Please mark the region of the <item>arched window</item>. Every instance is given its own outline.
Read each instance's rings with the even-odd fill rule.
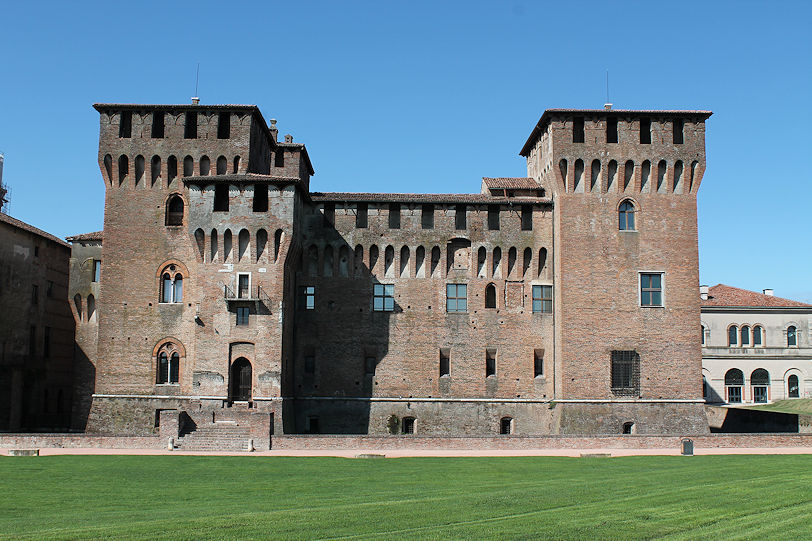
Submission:
[[[74,302],[76,310],[78,321],[82,321],[82,300],[81,295],[77,293],[74,297]]]
[[[212,262],[216,261],[218,252],[219,245],[218,238],[218,233],[216,229],[212,229],[210,237],[210,261]]]
[[[789,326],[787,329],[787,347],[797,347],[797,331],[795,326]]]
[[[144,174],[145,170],[145,160],[143,155],[137,155],[135,161],[135,185],[138,185],[143,179]]]
[[[727,402],[732,403],[742,403],[742,389],[744,382],[743,372],[738,369],[734,368],[727,371],[725,375],[725,385],[727,397]]]
[[[282,244],[283,238],[283,229],[277,229],[274,236],[274,262],[278,259],[280,252]]]
[[[210,171],[210,158],[205,155],[200,158],[200,163],[199,167],[201,176],[205,176],[209,175]]]
[[[176,194],[169,197],[167,201],[166,208],[165,224],[168,226],[178,226],[183,225],[184,205],[183,199],[178,195]]]
[[[731,347],[738,345],[738,330],[737,326],[733,325],[728,328],[728,345]]]
[[[494,284],[487,284],[485,291],[485,308],[496,308],[496,289]]]
[[[87,297],[87,321],[94,321],[95,315],[95,298],[92,294]]]
[[[268,239],[268,232],[264,229],[258,229],[256,236],[256,258],[258,263],[263,254],[264,254]]]
[[[787,394],[788,398],[800,398],[799,385],[799,380],[798,376],[793,374],[788,377],[787,384],[788,392]]]
[[[227,174],[227,161],[226,157],[222,155],[218,157],[216,164],[216,175],[222,175]]]
[[[119,184],[122,184],[124,180],[127,176],[129,172],[129,166],[128,157],[125,155],[120,155],[118,162],[118,178]]]
[[[159,155],[154,155],[151,160],[151,186],[155,184],[160,177],[161,173],[161,159]]]
[[[410,250],[407,246],[403,246],[400,252],[400,277],[404,278],[408,278],[409,276]]]
[[[753,329],[753,346],[760,347],[764,345],[764,334],[763,330],[761,326],[754,326]]]
[[[631,231],[635,230],[635,208],[633,203],[628,200],[624,200],[620,205],[618,210],[619,230],[623,231],[627,230]]]
[[[750,347],[750,327],[746,325],[741,327],[741,343],[742,347]]]
[[[250,242],[250,235],[247,229],[242,229],[238,235],[238,261],[242,261],[250,252],[249,248]]]
[[[167,162],[167,180],[169,184],[177,177],[178,171],[178,165],[177,158],[173,155],[169,155]]]
[[[485,278],[487,273],[486,267],[487,259],[487,254],[485,246],[478,248],[477,257],[477,276],[480,278]]]
[[[528,277],[528,271],[530,270],[532,257],[532,250],[528,247],[523,251],[522,270],[522,278]]]
[[[234,174],[238,174],[240,165],[240,156],[235,156],[233,159],[233,169],[232,173]]]
[[[192,176],[194,172],[194,161],[191,156],[187,155],[184,159],[183,164],[183,173],[184,177]]]
[[[160,303],[181,303],[183,299],[183,277],[180,271],[176,265],[170,264],[165,268],[161,274],[161,290]]]
[[[179,380],[180,349],[173,343],[170,342],[163,345],[159,350],[157,356],[156,384],[177,384]]]
[[[194,233],[197,249],[202,262],[205,258],[205,235],[204,231],[199,227]]]
[[[104,168],[107,178],[112,186],[113,181],[112,174],[112,157],[110,154],[106,154],[103,159]]]
[[[760,368],[755,370],[751,373],[750,384],[751,382],[753,401],[757,403],[765,403],[769,400],[768,391],[770,383],[769,372],[764,369]]]

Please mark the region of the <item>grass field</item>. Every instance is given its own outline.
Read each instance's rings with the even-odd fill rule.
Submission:
[[[599,458],[442,458],[362,459],[264,457],[106,456],[0,457],[0,537],[19,539],[143,538],[148,539],[580,539],[751,539],[755,538],[812,539],[812,458],[800,455],[762,456],[720,456]]]
[[[788,399],[784,400],[778,400],[770,404],[755,406],[748,406],[747,409],[751,409],[803,415],[812,415],[812,399]]]

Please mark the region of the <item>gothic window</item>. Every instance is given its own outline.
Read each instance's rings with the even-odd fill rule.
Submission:
[[[176,265],[172,264],[166,267],[161,274],[161,290],[160,303],[181,303],[183,295],[183,277],[180,271]]]
[[[177,345],[171,342],[162,345],[158,351],[157,358],[156,383],[161,384],[178,384],[179,380],[179,373],[180,351]]]
[[[485,308],[496,308],[496,289],[494,284],[487,284],[485,291]]]
[[[731,347],[738,345],[738,327],[734,325],[728,328],[728,345]]]

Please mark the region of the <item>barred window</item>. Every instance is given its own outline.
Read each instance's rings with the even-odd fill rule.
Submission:
[[[552,286],[548,285],[534,285],[532,288],[532,313],[552,313]]]
[[[640,361],[639,354],[635,351],[616,351],[611,351],[611,389],[613,394],[618,395],[639,395],[639,365]]]
[[[373,299],[373,311],[379,311],[392,312],[394,308],[394,284],[374,284]]]

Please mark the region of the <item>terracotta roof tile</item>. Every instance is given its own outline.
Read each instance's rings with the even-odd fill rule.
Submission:
[[[709,288],[708,299],[702,301],[702,306],[729,306],[752,307],[807,307],[812,308],[812,305],[796,301],[773,296],[721,284]]]
[[[103,231],[96,231],[98,232],[93,232],[75,235],[66,237],[67,242],[84,241],[99,241],[103,240]]]
[[[523,177],[498,177],[494,178],[490,177],[483,177],[483,181],[489,189],[540,189],[541,187],[534,179]]]
[[[464,203],[477,204],[510,202],[515,204],[516,198],[495,197],[481,194],[425,194],[403,193],[360,193],[338,192],[327,193],[311,192],[311,199],[316,202],[329,201],[341,202],[358,201],[381,202],[416,203]],[[552,204],[551,198],[522,198],[522,202],[542,204]]]
[[[10,225],[47,239],[69,248],[71,246],[61,239],[53,235],[35,227],[5,214],[0,213],[0,222],[6,223]]]

